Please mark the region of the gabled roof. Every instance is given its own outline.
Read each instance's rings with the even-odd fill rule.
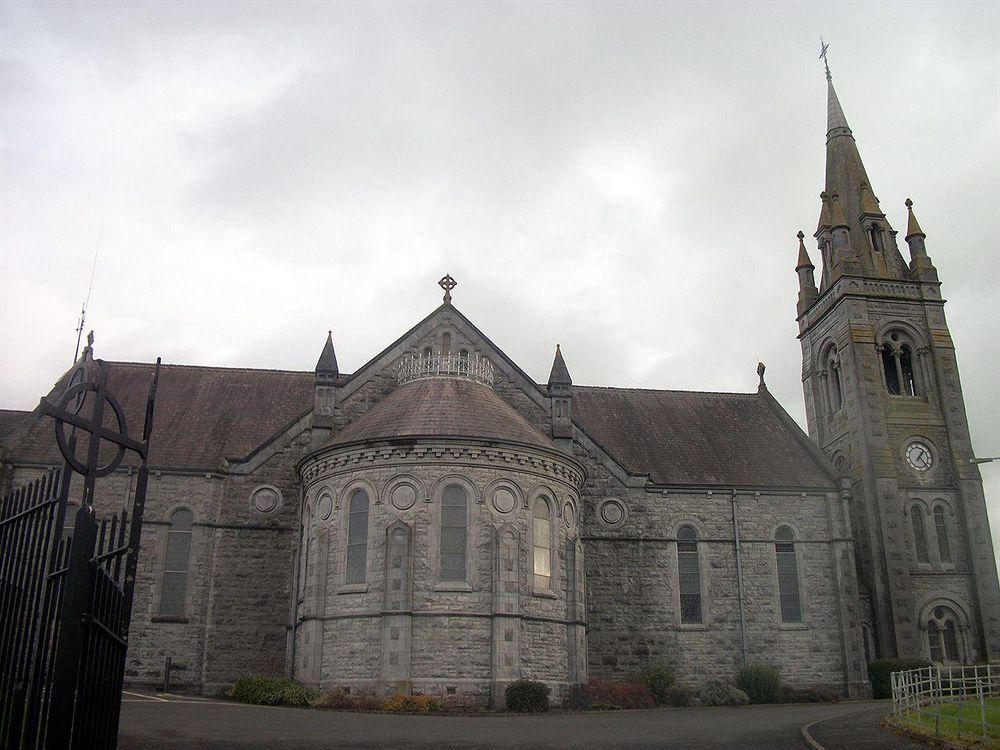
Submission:
[[[758,393],[719,393],[574,386],[573,393],[573,417],[579,426],[632,474],[648,474],[655,485],[715,485],[745,487],[833,487],[837,486],[791,421],[769,397]]]
[[[0,443],[5,444],[9,442],[9,438],[24,424],[31,412],[19,410],[0,409]]]
[[[313,401],[314,373],[304,372],[176,365],[161,365],[149,457],[149,466],[176,469],[218,470],[226,458],[246,456],[311,409]],[[142,430],[147,395],[155,365],[145,363],[109,362],[109,389],[121,403],[130,435],[137,438]],[[54,423],[50,418],[32,414],[15,434],[9,446],[10,461],[57,464],[63,462],[54,439]]]
[[[558,450],[552,440],[537,429],[489,386],[460,378],[441,377],[416,380],[402,384],[364,414],[341,431],[330,441],[330,445],[337,446],[360,442],[390,439],[432,437],[460,437],[520,443],[551,450]]]

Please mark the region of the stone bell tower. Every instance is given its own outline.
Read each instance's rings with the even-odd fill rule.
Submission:
[[[823,271],[819,287],[800,231],[796,269],[800,285],[797,309],[803,360],[802,376],[809,434],[853,484],[852,517],[860,586],[870,618],[861,623],[869,657],[924,656],[939,662],[982,662],[1000,658],[1000,594],[981,478],[974,458],[952,337],[947,326],[938,274],[927,253],[924,234],[907,199],[908,264],[899,251],[897,237],[875,195],[827,67],[828,98],[825,183],[816,238]]]

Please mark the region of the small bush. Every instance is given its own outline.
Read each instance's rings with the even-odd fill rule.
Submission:
[[[699,699],[704,705],[717,706],[741,706],[749,703],[749,698],[745,692],[730,683],[717,679],[711,680],[704,684],[699,692]]]
[[[821,703],[825,702],[832,703],[838,702],[839,699],[833,694],[828,691],[816,688],[796,688],[789,686],[782,686],[778,699],[781,703]]]
[[[549,710],[549,702],[550,688],[543,683],[537,681],[522,679],[509,684],[505,691],[506,705],[508,710],[516,712],[543,712]]]
[[[654,704],[653,697],[646,683],[636,682],[626,682],[592,679],[585,684],[572,687],[563,703],[565,708],[598,710],[621,709],[627,708],[632,709],[652,708]]]
[[[651,695],[655,705],[666,705],[668,701],[668,693],[675,680],[675,670],[673,666],[662,661],[658,661],[649,666],[643,674],[643,680]]]
[[[321,695],[312,701],[311,705],[316,708],[369,711],[382,709],[383,701],[368,693],[348,693],[340,688],[329,693]]]
[[[673,685],[667,691],[665,704],[674,707],[682,707],[691,705],[694,699],[694,693],[692,689],[684,685]]]
[[[757,704],[777,702],[781,685],[781,680],[778,671],[772,667],[761,664],[751,664],[744,667],[736,674],[736,685],[746,693],[751,703]]]
[[[397,693],[384,701],[381,706],[383,710],[396,713],[434,713],[441,709],[441,703],[433,696],[423,695],[405,695]]]
[[[315,692],[288,678],[282,677],[265,677],[260,675],[253,674],[240,677],[228,694],[236,701],[261,705],[284,706],[307,706],[318,696]]]
[[[895,658],[893,659],[883,659],[870,662],[868,666],[868,673],[873,692],[873,697],[876,699],[891,698],[891,681],[890,676],[892,672],[909,670],[931,666],[933,662],[923,659]]]

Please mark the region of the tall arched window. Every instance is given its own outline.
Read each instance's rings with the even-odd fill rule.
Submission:
[[[702,623],[703,619],[701,589],[699,555],[696,529],[692,526],[686,525],[679,528],[677,533],[678,539],[677,547],[678,551],[678,575],[680,598],[680,619],[682,624]]]
[[[888,392],[892,395],[899,395],[912,396],[918,395],[918,387],[914,369],[913,346],[901,331],[895,330],[889,332],[881,345],[881,355],[883,371]]]
[[[916,560],[921,563],[925,563],[929,562],[923,509],[918,505],[913,505],[910,510],[910,514]]]
[[[929,655],[931,660],[936,663],[959,663],[963,661],[963,656],[958,633],[958,619],[953,611],[948,607],[941,605],[934,608],[930,614],[926,625],[928,636]]]
[[[167,539],[165,562],[162,583],[160,606],[160,615],[183,617],[184,611],[192,537],[193,515],[191,510],[183,508],[174,511],[170,518],[170,523]]]
[[[875,223],[871,225],[868,231],[870,241],[873,250],[877,252],[882,252],[884,248],[883,232],[882,228],[879,224]]]
[[[775,547],[780,606],[781,621],[787,623],[796,623],[802,621],[802,616],[798,574],[793,532],[788,526],[782,526],[776,532],[775,537],[776,541]]]
[[[461,485],[450,485],[445,488],[442,496],[441,519],[440,581],[461,582],[467,581],[467,546],[468,500],[466,491]]]
[[[361,584],[366,582],[366,573],[367,551],[369,516],[369,495],[363,488],[358,488],[352,492],[349,500],[347,554],[345,584]]]
[[[534,503],[532,518],[533,536],[533,562],[534,586],[536,590],[549,590],[551,586],[552,565],[551,556],[551,509],[548,500],[541,496]]]
[[[934,518],[939,556],[940,562],[951,563],[952,559],[948,531],[948,525],[946,512],[944,506],[938,505],[934,510]]]
[[[839,358],[833,353],[829,358],[827,367],[830,393],[830,403],[832,411],[838,411],[842,405],[843,397]]]

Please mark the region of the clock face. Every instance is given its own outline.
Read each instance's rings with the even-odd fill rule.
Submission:
[[[910,467],[918,471],[927,471],[933,466],[933,455],[929,447],[924,443],[915,441],[909,444],[906,449],[906,460]]]

